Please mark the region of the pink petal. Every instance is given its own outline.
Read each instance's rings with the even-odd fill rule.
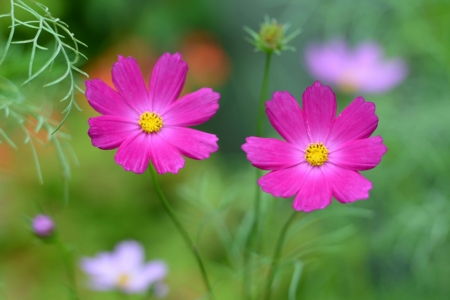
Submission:
[[[117,278],[118,271],[113,258],[110,253],[103,252],[92,258],[82,258],[80,265],[81,269],[89,276],[89,285],[92,289],[99,290],[108,290],[114,288]]]
[[[96,257],[92,258],[88,258],[86,257],[81,259],[80,266],[83,271],[89,275],[96,276],[106,276],[111,273],[115,273],[116,268],[114,266],[114,262],[112,258],[110,253],[102,252],[97,255]]]
[[[374,66],[382,62],[383,54],[383,49],[376,42],[372,41],[367,41],[359,44],[352,52],[352,61],[355,65],[364,66]]]
[[[403,60],[399,59],[393,59],[385,61],[379,61],[377,65],[372,67],[370,71],[365,74],[364,78],[361,82],[361,91],[368,93],[381,93],[386,92],[394,87],[400,83],[404,80],[408,73],[408,68],[406,64]]]
[[[343,72],[345,71],[349,54],[349,50],[346,44],[343,40],[337,39],[326,44],[320,45],[312,45],[308,46],[305,52],[305,56],[306,64],[312,75],[312,77],[322,80],[330,84],[336,84],[338,80],[342,77]]]
[[[303,163],[293,167],[285,169],[277,170],[267,173],[258,180],[258,183],[261,187],[263,191],[271,194],[276,197],[282,197],[287,198],[292,196],[296,194],[301,188],[311,168],[307,163]]]
[[[144,249],[141,244],[135,241],[124,241],[119,244],[115,247],[114,254],[115,263],[121,272],[127,273],[141,267],[144,263],[145,256]]]
[[[166,277],[167,273],[167,265],[162,261],[153,261],[146,264],[139,271],[127,287],[127,292],[140,293],[147,291],[151,284],[162,280]]]
[[[163,174],[168,172],[173,173],[178,173],[179,169],[183,167],[185,162],[181,155],[179,150],[173,146],[170,142],[165,140],[160,134],[151,134],[151,146],[150,150],[151,160],[156,170],[159,174]]]
[[[327,144],[331,148],[336,144],[338,145],[351,140],[369,138],[378,125],[378,118],[375,114],[375,104],[371,102],[365,102],[363,97],[357,97],[350,105],[345,108],[335,121],[334,125],[330,133]]]
[[[138,123],[130,120],[130,119],[118,116],[113,116],[107,115],[105,116],[101,116],[90,118],[88,122],[90,126],[88,133],[92,140],[93,147],[94,146],[104,150],[110,150],[118,147],[129,137],[137,135],[142,131]]]
[[[311,142],[321,142],[325,141],[333,125],[336,112],[336,102],[335,95],[329,86],[322,86],[321,82],[316,81],[312,86],[306,88],[306,89],[302,96],[304,117],[306,126]]]
[[[100,278],[92,278],[88,284],[90,289],[97,291],[103,291],[114,290],[116,287],[116,281],[114,280],[109,280],[103,277],[98,277]]]
[[[193,126],[201,124],[210,119],[217,111],[219,107],[218,102],[221,94],[215,92],[209,88],[203,88],[195,92],[186,95],[169,105],[163,113],[164,124],[176,126]]]
[[[166,263],[163,262],[165,261],[157,260],[153,260],[155,261],[148,262],[141,270],[141,276],[147,280],[151,282],[154,282],[163,280],[167,275],[168,269]]]
[[[293,208],[298,211],[303,211],[308,212],[319,209],[323,209],[331,203],[332,199],[332,188],[323,168],[319,167],[312,167],[304,183],[299,191],[296,196],[293,203]]]
[[[118,93],[108,85],[99,79],[95,79],[91,80],[85,80],[86,90],[85,94],[88,101],[91,106],[98,112],[104,115],[111,115],[131,117],[131,118],[136,117],[137,113],[132,107],[130,107]]]
[[[162,129],[160,133],[162,137],[176,148],[183,155],[189,158],[194,159],[201,160],[209,157],[211,153],[212,153],[218,150],[218,146],[217,143],[218,139],[216,135],[207,133],[193,129],[189,128],[181,127],[169,127],[167,126]]]
[[[153,69],[150,81],[149,97],[153,105],[153,111],[159,112],[163,112],[167,106],[177,99],[183,87],[188,69],[186,62],[183,61],[181,55],[177,53],[173,55],[169,53],[164,53],[158,60]]]
[[[138,174],[144,173],[148,166],[150,159],[150,155],[151,141],[151,135],[143,132],[139,134],[131,137],[127,139],[120,145],[116,154],[114,158],[115,158],[116,163],[122,165],[126,171],[131,171]]]
[[[241,147],[247,154],[247,159],[256,167],[265,170],[276,170],[285,169],[296,165],[304,161],[304,153],[296,146],[290,143],[271,138],[248,137],[245,144]]]
[[[285,91],[286,92],[275,92],[272,98],[274,99],[266,102],[266,111],[272,125],[279,134],[287,141],[293,144],[297,144],[300,148],[305,149],[309,142],[302,111],[294,97],[289,92]]]
[[[369,196],[369,191],[372,187],[372,183],[356,171],[345,169],[330,164],[323,166],[328,169],[327,175],[329,179],[332,186],[333,195],[336,199],[342,203],[346,203],[353,202],[357,200],[367,199]]]
[[[353,170],[366,170],[374,168],[381,160],[382,156],[386,153],[387,147],[383,144],[383,140],[379,135],[374,137],[365,139],[351,141],[339,146],[340,147],[329,152],[329,161],[341,167]]]
[[[119,55],[118,60],[113,66],[112,71],[112,79],[115,87],[127,104],[135,110],[139,115],[146,111],[150,111],[151,107],[148,96],[148,92],[137,61],[132,57],[123,58],[125,57]]]

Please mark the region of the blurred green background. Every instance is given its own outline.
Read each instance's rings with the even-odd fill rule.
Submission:
[[[276,281],[277,290],[275,299],[447,299],[450,294],[450,242],[448,237],[450,226],[450,155],[449,119],[450,107],[449,81],[450,67],[450,2],[443,0],[335,0],[312,1],[305,0],[221,1],[197,0],[78,0],[41,0],[53,14],[66,22],[76,37],[89,46],[81,51],[90,59],[79,66],[93,78],[99,77],[110,83],[110,70],[118,54],[136,56],[147,79],[154,63],[163,52],[181,52],[190,68],[184,93],[209,85],[221,93],[220,109],[214,118],[198,128],[218,135],[220,150],[207,161],[189,161],[179,173],[160,176],[162,186],[191,233],[198,238],[200,251],[208,260],[207,266],[220,299],[239,299],[241,294],[242,271],[239,267],[240,254],[225,250],[221,242],[242,237],[242,223],[252,206],[255,189],[255,173],[240,147],[248,136],[254,135],[258,102],[265,55],[255,52],[245,40],[244,25],[257,30],[265,14],[303,30],[291,43],[298,50],[273,57],[269,92],[288,90],[299,100],[304,89],[315,80],[308,75],[303,58],[304,49],[308,44],[343,36],[352,44],[373,39],[384,47],[387,57],[401,56],[409,64],[409,76],[402,84],[386,94],[365,96],[366,100],[375,102],[380,121],[376,134],[382,136],[389,149],[378,168],[363,173],[374,185],[369,199],[344,206],[335,201],[328,209],[307,214],[299,213],[298,220],[291,229],[284,253],[286,258]],[[135,239],[145,246],[148,259],[164,259],[170,267],[167,282],[171,291],[166,299],[196,299],[202,296],[204,288],[195,262],[156,198],[148,172],[142,175],[125,172],[113,159],[115,151],[103,151],[93,147],[87,134],[88,118],[97,115],[80,92],[77,99],[83,111],[73,111],[62,129],[71,135],[70,142],[79,161],[79,166],[72,162],[72,178],[69,183],[69,202],[64,201],[64,183],[60,164],[53,146],[44,144],[38,148],[44,181],[43,186],[39,182],[29,148],[12,149],[7,143],[0,144],[0,299],[67,299],[61,256],[55,247],[41,242],[30,233],[28,219],[42,210],[55,218],[59,233],[64,241],[73,246],[75,259],[114,249],[114,245],[125,239]],[[263,274],[279,228],[291,211],[291,200],[264,195],[264,244],[261,265],[254,273]],[[27,48],[16,45],[0,69],[0,74],[19,84],[28,71],[19,61],[28,59]],[[76,268],[80,299],[117,299],[113,292],[99,293],[86,288],[86,276]],[[340,111],[356,96],[337,92]],[[0,20],[1,46],[9,34],[7,17]],[[293,292],[292,277],[295,268],[303,268],[297,290]],[[9,1],[1,1],[0,14],[10,12]],[[54,114],[60,121],[63,107],[55,103]],[[266,121],[266,133],[277,136]],[[18,36],[26,38],[29,32],[18,30]],[[45,88],[36,90],[50,97]],[[29,96],[31,88],[23,87]],[[270,219],[268,211],[276,211]]]

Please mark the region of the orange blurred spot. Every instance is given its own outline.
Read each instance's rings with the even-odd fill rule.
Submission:
[[[188,63],[189,69],[185,90],[195,90],[201,87],[218,87],[224,84],[229,77],[231,69],[231,65],[229,57],[217,40],[212,34],[204,31],[198,31],[191,33],[185,38],[181,48],[181,52],[184,60]]]
[[[16,151],[10,145],[3,141],[0,145],[0,173],[11,173],[14,168],[16,155],[14,155],[13,151]]]
[[[125,57],[132,56],[137,60],[147,85],[148,85],[152,69],[157,59],[157,58],[153,51],[145,41],[138,37],[132,37],[126,40],[120,40],[118,44],[113,45],[100,55],[92,59],[85,69],[85,70],[89,75],[89,79],[99,78],[110,86],[115,89],[112,80],[111,72],[114,63],[118,61],[118,55],[121,55]],[[78,102],[82,109],[90,115],[93,115],[93,110],[88,103],[85,97]]]

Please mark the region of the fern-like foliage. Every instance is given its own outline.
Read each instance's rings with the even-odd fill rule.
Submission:
[[[78,73],[88,77],[86,73],[79,69],[75,66],[81,57],[87,58],[79,51],[79,45],[87,46],[73,36],[75,35],[69,31],[67,24],[63,22],[58,18],[54,18],[50,13],[47,7],[37,2],[33,1],[37,9],[31,7],[21,0],[10,0],[11,5],[11,9],[9,13],[0,15],[0,18],[11,18],[10,33],[0,60],[0,65],[4,62],[13,44],[31,44],[31,51],[28,69],[28,77],[23,83],[23,85],[29,83],[40,75],[45,71],[51,69],[56,60],[62,57],[65,65],[65,71],[61,76],[54,80],[45,84],[44,87],[55,85],[64,82],[69,82],[69,87],[67,93],[60,100],[69,102],[63,112],[65,115],[62,121],[54,128],[52,133],[56,132],[66,120],[74,106],[81,111],[75,100],[75,94],[77,90],[84,94],[83,89],[78,86],[75,81],[75,75]],[[33,38],[24,40],[14,40],[16,29],[21,26],[34,30],[35,34]],[[55,45],[52,50],[39,44],[39,40],[43,33],[47,33],[53,38]],[[39,51],[51,52],[50,58],[40,65],[36,66],[35,61],[36,56]],[[32,20],[19,20],[16,16],[16,10],[23,10],[27,12],[31,15]]]
[[[63,178],[66,182],[70,179],[71,173],[70,160],[78,164],[77,159],[69,143],[70,136],[61,130],[55,131],[58,125],[56,121],[51,118],[51,110],[46,109],[35,105],[25,100],[25,98],[20,92],[17,86],[6,78],[0,76],[0,116],[6,120],[4,128],[10,127],[19,128],[21,133],[21,138],[24,144],[29,146],[34,160],[39,180],[43,183],[43,178],[36,148],[37,144],[44,144],[51,143],[55,147],[58,158],[62,166],[63,174]],[[12,148],[18,149],[17,142],[20,136],[16,134],[14,138],[7,134],[6,130],[0,127],[0,143],[7,142]],[[38,133],[43,130],[47,131],[47,135],[45,139],[39,138]]]
[[[39,181],[43,183],[43,178],[37,150],[38,145],[52,145],[55,149],[62,168],[62,176],[66,184],[66,201],[68,198],[67,193],[68,181],[71,176],[71,165],[78,162],[69,142],[70,136],[60,129],[74,107],[80,109],[75,100],[76,91],[84,92],[76,83],[77,77],[88,74],[75,67],[81,58],[86,58],[79,50],[79,46],[87,46],[78,40],[74,36],[69,30],[67,24],[52,16],[47,7],[32,0],[31,6],[21,0],[10,0],[10,13],[1,14],[0,18],[8,18],[12,21],[7,29],[7,40],[0,38],[0,143],[9,144],[12,148],[17,148],[24,144],[29,146],[35,163]],[[52,109],[55,98],[68,103],[63,111],[64,116],[61,121],[52,118]],[[41,86],[52,87],[44,90]],[[53,74],[58,74],[50,79]]]

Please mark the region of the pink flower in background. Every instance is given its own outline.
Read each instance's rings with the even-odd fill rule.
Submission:
[[[125,170],[143,174],[151,161],[160,175],[167,172],[176,173],[185,165],[182,155],[189,158],[201,160],[209,157],[210,153],[217,151],[218,147],[217,142],[218,138],[214,135],[186,127],[198,125],[210,119],[217,112],[220,95],[209,88],[202,88],[197,91],[186,95],[177,100],[183,87],[188,67],[179,53],[172,55],[166,52],[157,62],[153,70],[148,90],[136,61],[133,57],[125,58],[119,55],[119,60],[114,65],[112,71],[112,79],[117,92],[99,79],[90,80],[86,81],[86,96],[91,106],[103,115],[89,119],[90,128],[88,132],[94,146],[106,150],[118,148],[115,159]]]
[[[167,288],[163,282],[167,274],[167,265],[162,261],[156,260],[145,263],[144,248],[138,243],[134,241],[124,241],[117,245],[113,252],[102,252],[93,258],[83,258],[81,261],[81,269],[90,277],[89,285],[92,289],[100,291],[115,290],[130,294],[135,293],[141,294],[147,292],[151,285],[154,288],[157,296],[164,296],[167,292]]]
[[[53,219],[50,217],[46,215],[42,214],[37,214],[33,219],[32,224],[33,232],[38,236],[43,238],[48,237],[52,235],[55,229],[55,225]]]
[[[370,137],[378,125],[378,118],[375,114],[375,104],[364,101],[363,97],[358,97],[336,118],[336,98],[330,87],[322,86],[321,82],[316,82],[306,89],[302,96],[303,110],[298,104],[295,98],[287,92],[275,92],[272,99],[266,103],[266,112],[273,127],[286,141],[270,138],[248,137],[242,148],[247,154],[248,160],[257,168],[272,171],[257,180],[262,189],[276,197],[294,197],[293,209],[307,212],[324,208],[330,204],[333,196],[342,203],[346,203],[368,198],[372,183],[361,175],[359,171],[372,169],[379,163],[387,149],[380,136]]]
[[[320,45],[312,45],[307,48],[305,54],[306,64],[312,76],[326,83],[337,87],[344,92],[352,93],[356,92],[367,93],[382,93],[391,89],[403,81],[407,74],[407,67],[404,61],[398,58],[388,59],[383,59],[383,52],[380,46],[374,42],[367,42],[359,44],[355,49],[349,49],[346,43],[341,40],[335,40],[326,44]]]

